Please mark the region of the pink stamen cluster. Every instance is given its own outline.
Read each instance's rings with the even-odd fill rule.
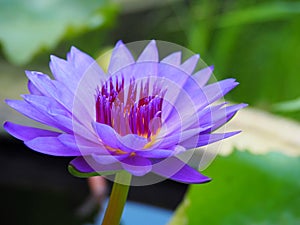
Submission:
[[[116,130],[119,134],[123,136],[130,133],[149,138],[157,132],[160,127],[160,122],[163,99],[165,92],[166,91],[161,89],[157,82],[151,83],[150,79],[147,79],[146,82],[140,81],[136,81],[135,79],[131,78],[126,88],[124,77],[122,75],[121,79],[117,77],[108,79],[97,91],[96,98],[96,121],[110,126]]]

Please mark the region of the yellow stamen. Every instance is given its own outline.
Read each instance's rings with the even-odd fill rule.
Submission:
[[[136,156],[136,153],[135,152],[131,152],[130,155],[131,157]]]
[[[113,148],[109,146],[105,145],[105,147],[106,149],[119,155],[123,155],[128,153],[120,149]]]
[[[150,136],[150,142],[148,142],[148,143],[144,145],[143,149],[146,149],[150,147],[155,143],[156,139],[156,137],[157,137],[160,130],[160,127],[156,132],[155,134]]]

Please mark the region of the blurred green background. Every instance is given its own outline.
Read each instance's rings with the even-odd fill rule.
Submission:
[[[164,40],[184,46],[195,52],[200,53],[203,60],[208,64],[214,64],[216,78],[235,77],[242,85],[229,97],[236,102],[243,101],[270,111],[284,112],[291,117],[300,119],[294,111],[300,111],[299,101],[293,108],[289,104],[286,108],[274,104],[298,99],[299,95],[300,45],[300,1],[250,0],[241,0],[237,1],[229,0],[188,0],[184,1],[176,0],[159,1],[117,0],[113,1],[103,0],[78,1],[44,0],[40,1],[36,0],[23,1],[19,0],[1,0],[0,15],[0,23],[1,63],[3,67],[10,66],[30,69],[36,65],[46,67],[49,59],[49,54],[55,54],[64,57],[70,46],[74,45],[95,57],[107,47],[111,47],[120,39],[126,42],[151,39]],[[19,74],[21,80],[24,74]]]
[[[236,78],[241,84],[225,98],[237,102],[247,102],[253,107],[294,120],[300,122],[300,1],[266,0],[162,0],[116,0],[112,1],[104,0],[26,0],[0,0],[0,121],[12,119],[23,122],[14,112],[4,105],[2,98],[15,98],[26,91],[24,69],[48,72],[49,55],[53,54],[64,58],[69,49],[73,45],[95,57],[114,45],[119,39],[128,42],[153,39],[171,42],[184,46],[196,53],[200,53],[201,57],[207,64],[215,65],[215,75],[217,79],[232,77]],[[278,215],[291,198],[296,199],[291,210],[287,208],[288,214],[284,214],[288,219],[278,220],[273,216],[271,222],[267,223],[268,214],[254,218],[264,218],[253,223],[251,215],[244,220],[239,217],[238,222],[234,223],[230,220],[226,222],[205,220],[202,224],[299,224],[300,219],[299,204],[300,188],[298,180],[293,186],[292,195],[279,197],[285,199],[280,202],[283,208],[274,209]],[[201,220],[201,213],[203,209],[199,208],[199,215],[194,214],[200,220],[189,220],[188,224],[199,224]],[[291,165],[285,162],[285,166],[299,171],[299,160]],[[220,210],[214,215],[213,205],[207,209],[211,216],[223,215]],[[270,204],[276,205],[276,193],[270,196]],[[278,193],[284,191],[285,185],[278,189]],[[222,202],[222,198],[228,193],[224,192],[218,200]],[[272,171],[267,171],[267,176],[272,178]],[[267,161],[271,166],[278,161]],[[262,177],[258,180],[256,185],[261,185]],[[191,214],[181,213],[182,218]],[[290,180],[297,179],[297,176],[291,176]],[[282,156],[288,162],[295,159],[289,159]],[[288,169],[285,175],[291,174]],[[268,185],[272,188],[272,180]],[[240,190],[246,194],[248,190]],[[241,188],[248,188],[242,185]],[[250,164],[255,167],[255,163]],[[272,211],[272,206],[268,212]]]

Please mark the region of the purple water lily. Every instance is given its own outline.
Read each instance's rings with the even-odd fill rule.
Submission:
[[[194,72],[199,56],[195,55],[181,63],[181,52],[175,52],[160,60],[155,40],[150,42],[136,60],[125,45],[120,40],[113,50],[108,69],[105,73],[98,64],[89,56],[73,47],[65,60],[52,56],[50,66],[54,79],[42,73],[33,71],[25,71],[28,78],[28,87],[30,94],[22,96],[24,100],[6,100],[7,104],[24,115],[30,118],[55,129],[50,130],[25,126],[9,122],[4,123],[4,128],[13,136],[24,141],[29,148],[45,154],[57,156],[70,156],[77,157],[69,163],[72,168],[81,173],[91,173],[96,172],[100,174],[113,173],[124,170],[136,176],[142,176],[150,172],[176,181],[188,183],[202,183],[210,180],[176,156],[190,149],[201,147],[234,135],[239,132],[219,133],[214,132],[232,118],[239,109],[244,108],[245,104],[228,106],[224,103],[211,105],[239,84],[233,79],[227,79],[216,83],[208,84],[213,68],[209,67]]]

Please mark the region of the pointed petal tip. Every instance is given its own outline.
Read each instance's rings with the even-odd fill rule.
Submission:
[[[170,64],[170,65],[179,66],[181,63],[182,52],[180,51],[176,51],[178,52],[174,52],[168,55],[160,61],[163,63]]]
[[[211,178],[204,175],[198,171],[194,169],[194,170],[198,172],[194,172],[193,175],[189,176],[186,173],[185,176],[175,175],[174,177],[170,177],[169,179],[174,180],[178,182],[189,184],[202,184],[210,182],[212,180]],[[197,173],[199,174],[196,174]]]
[[[37,77],[38,78],[44,77],[43,78],[47,76],[47,75],[41,72],[35,71],[25,70],[25,73],[28,79],[31,80]]]
[[[158,62],[159,60],[159,55],[158,50],[156,45],[156,41],[152,40],[146,46],[138,58],[137,62]]]
[[[36,71],[33,71],[25,70],[25,73],[28,79],[28,80],[32,80],[39,75],[38,74]]]
[[[149,41],[146,47],[146,48],[149,47],[155,47],[157,50],[156,41],[153,39]]]
[[[236,135],[242,132],[242,130],[237,130],[239,131],[234,131],[226,133],[225,132],[224,139],[225,139]]]
[[[241,109],[249,106],[247,103],[241,103],[239,104],[241,107]]]
[[[4,102],[9,106],[13,108],[14,104],[15,104],[20,101],[23,101],[21,100],[17,100],[9,99],[5,99]]]
[[[75,51],[79,51],[79,49],[74,46],[71,46],[70,51],[71,52]]]
[[[14,137],[18,138],[15,134],[14,136],[14,132],[13,125],[15,124],[9,121],[5,121],[3,124],[3,127],[7,133],[8,133]]]
[[[118,50],[119,48],[123,50],[124,51],[125,50],[128,55],[129,52],[131,57],[131,54],[125,43],[121,40],[119,40],[115,45],[114,50]]]
[[[58,65],[63,62],[65,62],[67,61],[54,55],[50,55],[50,60],[49,65],[51,70],[52,65],[53,66]],[[74,50],[72,51],[71,49],[70,52],[67,53],[67,60],[71,60],[70,59],[72,56],[74,52]]]
[[[194,54],[196,55],[193,55],[186,60],[185,60],[181,66],[181,69],[185,72],[189,74],[192,74],[197,65],[200,58],[200,55],[198,54]]]
[[[227,107],[227,109],[231,112],[237,112],[239,110],[248,106],[249,105],[245,103],[241,103],[239,104],[235,104]]]
[[[3,124],[3,127],[5,131],[14,137],[20,139],[16,134],[15,136],[14,127],[14,123],[13,123],[9,121],[5,121]]]
[[[53,55],[50,55],[50,64],[52,62],[53,64],[53,60],[54,62],[57,57],[58,56]]]
[[[201,177],[197,178],[199,179],[192,180],[189,182],[184,182],[183,180],[183,183],[194,184],[202,184],[207,183],[213,180],[212,179],[212,178],[206,176],[202,174],[199,172],[199,174],[201,174]]]
[[[78,48],[74,46],[71,46],[69,53],[67,54],[68,57],[69,55],[70,54],[72,56],[76,55],[77,54],[87,54],[85,53],[84,53]],[[68,61],[70,59],[67,57]],[[57,58],[61,59],[58,57],[57,57]]]
[[[7,127],[8,129],[11,123],[10,121],[4,121],[3,126],[4,129],[7,130]]]
[[[156,45],[156,41],[157,40],[153,39],[148,43],[151,44],[149,43],[154,44]]]
[[[217,83],[221,83],[225,85],[227,89],[229,87],[232,89],[239,85],[239,81],[238,83],[235,78],[229,78],[222,80],[217,82]]]
[[[30,76],[31,77],[33,73],[33,71],[27,70],[24,71],[26,75],[28,78],[28,80]]]
[[[21,94],[20,97],[21,97],[25,100],[29,100],[28,99],[29,94]]]
[[[3,99],[4,103],[6,103],[8,106],[9,104],[10,99],[4,99],[4,101]]]
[[[212,178],[208,177],[205,178],[207,179],[203,179],[200,183],[207,183],[212,181]]]
[[[115,43],[115,47],[119,47],[120,45],[124,45],[124,42],[122,40],[118,40],[116,44]]]
[[[59,60],[63,60],[58,57],[54,55],[50,55],[49,67],[53,74],[53,71],[55,71],[55,69],[59,63]],[[69,57],[70,59],[70,53],[71,52],[67,53],[67,58]]]

